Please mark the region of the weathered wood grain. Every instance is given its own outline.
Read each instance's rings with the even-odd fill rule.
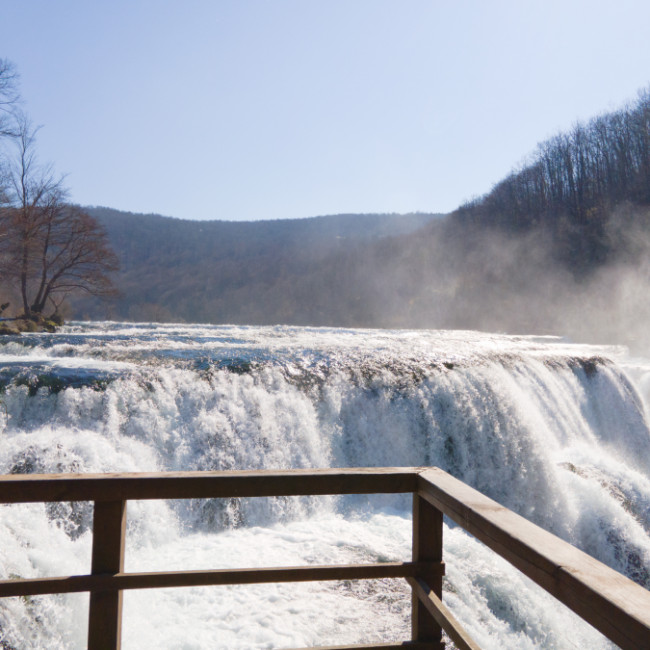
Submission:
[[[418,493],[482,542],[495,551],[622,648],[635,648],[647,650],[650,646],[650,592],[602,563],[504,507],[439,469],[433,468],[420,472]]]
[[[421,641],[405,641],[402,643],[377,643],[370,645],[335,645],[321,646],[306,648],[298,648],[295,650],[445,650],[444,643],[425,643]]]
[[[422,572],[441,576],[443,572],[442,564],[433,565],[410,562],[353,565],[330,565],[237,569],[201,570],[196,571],[111,573],[28,579],[0,580],[0,597],[95,591],[204,586],[346,580],[358,580],[414,577]]]
[[[357,468],[353,469],[166,473],[162,474],[58,475],[0,476],[0,503],[51,501],[95,501],[92,575],[26,580],[0,581],[0,596],[91,591],[91,621],[102,619],[114,632],[97,634],[108,642],[90,648],[119,648],[120,595],[122,590],[162,587],[201,586],[222,584],[406,577],[429,612],[444,608],[437,593],[443,570],[441,547],[442,533],[440,512],[447,515],[584,618],[622,648],[650,648],[650,593],[611,569],[436,468]],[[344,494],[394,493],[414,492],[414,562],[334,567],[301,567],[183,572],[123,573],[125,502],[130,499],[167,499]],[[412,643],[410,647],[443,648],[442,643],[430,638],[425,641]],[[424,614],[417,610],[415,628],[419,628]],[[403,647],[407,644],[381,644],[367,647]],[[425,583],[433,588],[435,600],[430,592],[424,600]]]
[[[102,574],[115,574],[123,572],[126,522],[126,501],[104,501],[95,503],[94,508],[91,571],[93,575]],[[122,592],[118,590],[91,591],[90,600],[88,626],[88,650],[119,650],[121,644]]]
[[[308,495],[401,493],[414,492],[417,488],[417,471],[413,468],[355,468],[351,469],[319,469],[205,472],[127,473],[95,474],[0,475],[0,503],[17,503],[59,501],[106,501],[140,499],[165,499],[255,497]]]
[[[402,643],[377,643],[370,645],[335,645],[321,646],[306,648],[298,648],[295,650],[445,650],[445,643],[426,643],[422,641],[405,641]]]
[[[431,615],[449,636],[459,650],[480,650],[480,648],[473,640],[456,619],[431,587],[425,581],[420,578],[406,578],[412,587],[415,595],[427,609]]]
[[[417,576],[429,582],[439,597],[442,597],[442,580],[444,572],[444,565],[442,561],[443,547],[443,517],[442,513],[417,494],[413,494],[412,545],[412,561],[417,562],[428,562],[430,566],[442,565],[443,570],[435,573],[426,571],[423,567]],[[413,590],[412,599],[412,614],[411,618],[412,640],[439,644],[442,640],[442,628],[436,618],[432,616],[422,599]]]

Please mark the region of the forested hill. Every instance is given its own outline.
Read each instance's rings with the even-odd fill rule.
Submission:
[[[571,131],[559,134],[541,143],[528,160],[495,186],[489,193],[462,206],[453,214],[452,219],[461,229],[472,231],[494,228],[506,233],[520,234],[536,230],[550,239],[555,259],[577,275],[588,275],[624,253],[631,228],[649,230],[648,211],[629,210],[631,206],[650,206],[650,88],[640,92],[636,101],[620,110],[595,117],[588,122],[576,124]]]
[[[650,299],[650,93],[643,92],[635,105],[596,118],[542,143],[529,159],[485,195],[464,205],[450,215],[341,215],[298,220],[246,222],[195,222],[95,208],[89,210],[104,225],[122,266],[116,281],[122,296],[109,306],[87,300],[72,306],[77,317],[249,324],[285,324],[350,327],[406,327],[447,328],[566,335],[579,340],[625,342],[650,352]]]
[[[86,210],[102,223],[120,260],[121,269],[115,281],[122,296],[109,306],[90,300],[80,301],[75,305],[78,316],[124,318],[139,320],[172,320],[249,323],[299,322],[305,324],[343,322],[346,318],[336,306],[342,287],[326,285],[321,276],[345,257],[350,264],[369,243],[413,232],[441,216],[432,214],[347,214],[300,219],[245,222],[211,221],[191,221],[152,215],[136,214],[98,207]],[[322,295],[318,306],[314,306],[314,293],[333,294],[331,301]]]

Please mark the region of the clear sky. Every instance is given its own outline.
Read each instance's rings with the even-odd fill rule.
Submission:
[[[40,156],[66,175],[73,202],[194,219],[241,220],[302,217],[349,212],[449,212],[470,197],[486,192],[544,139],[596,114],[619,108],[650,83],[650,2],[644,0],[113,0],[0,0],[0,57],[12,60],[19,70],[25,106],[35,123],[44,125],[39,135]]]

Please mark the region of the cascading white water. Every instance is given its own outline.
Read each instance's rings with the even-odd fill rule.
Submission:
[[[426,332],[79,323],[52,335],[33,335],[0,343],[0,473],[142,471],[319,467],[436,465],[650,588],[650,438],[645,405],[650,394],[650,363],[625,358],[623,349],[571,345],[554,338],[514,337],[464,332]],[[404,497],[360,497],[128,503],[127,570],[166,570],[408,559],[410,551],[410,502]],[[164,590],[125,593],[124,648],[266,648],[408,639],[410,603],[408,588],[399,581]],[[483,648],[610,648],[608,642],[459,528],[445,529],[445,600]],[[82,504],[0,506],[0,578],[85,573],[89,568],[91,508]],[[84,648],[88,595],[0,600],[0,648]]]

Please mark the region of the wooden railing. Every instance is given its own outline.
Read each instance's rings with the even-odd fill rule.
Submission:
[[[115,650],[120,647],[122,600],[122,590],[132,589],[326,580],[405,578],[413,589],[412,622],[412,641],[355,648],[392,648],[443,649],[442,632],[443,628],[458,648],[472,650],[478,648],[441,601],[444,569],[442,530],[444,514],[490,547],[622,648],[650,648],[650,592],[437,468],[321,469],[315,470],[78,475],[16,475],[0,477],[0,503],[68,501],[94,501],[94,515],[91,572],[86,575],[0,581],[0,597],[79,592],[90,592],[88,647],[92,650]],[[253,569],[134,573],[123,573],[127,500],[352,494],[413,493],[413,546],[411,562],[334,566],[311,566]]]

